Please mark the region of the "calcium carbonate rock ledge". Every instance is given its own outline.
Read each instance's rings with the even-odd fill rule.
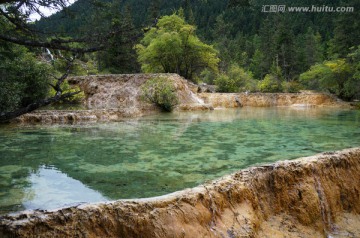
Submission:
[[[145,102],[141,97],[141,87],[147,80],[157,77],[165,77],[173,82],[179,100],[179,104],[176,110],[183,111],[206,110],[212,110],[212,106],[206,104],[195,94],[196,86],[188,82],[188,81],[176,74],[121,74],[117,75],[98,75],[74,77],[69,79],[69,83],[73,85],[79,86],[84,93],[85,97],[83,105],[87,110],[49,110],[45,111],[39,110],[35,112],[23,115],[16,119],[14,122],[29,123],[68,123],[85,122],[108,121],[117,121],[126,118],[134,118],[160,112],[160,111],[155,105]]]
[[[198,96],[206,103],[211,105],[215,108],[235,108],[240,106],[259,107],[336,107],[349,108],[351,107],[349,103],[344,102],[333,95],[324,93],[316,92],[307,92],[306,91],[299,93],[199,93]]]
[[[233,108],[245,106],[256,107],[273,107],[278,106],[301,107],[313,107],[317,106],[332,107],[350,108],[349,104],[341,101],[332,95],[321,93],[312,93],[308,92],[300,93],[197,93],[199,87],[193,84],[176,74],[123,74],[119,75],[100,75],[73,77],[69,79],[69,84],[78,85],[85,94],[84,107],[89,110],[60,111],[38,111],[21,116],[13,121],[24,123],[69,123],[86,122],[109,121],[116,121],[131,117],[134,118],[160,112],[156,106],[145,102],[141,99],[141,85],[151,78],[158,77],[165,77],[173,81],[179,101],[179,104],[175,110],[180,111],[187,111],[210,110],[217,108]]]
[[[122,200],[108,203],[90,204],[50,211],[29,211],[18,214],[1,217],[0,226],[0,237],[150,237],[271,237],[360,237],[360,148],[354,148],[332,153],[327,153],[305,158],[246,169],[204,185],[156,198],[132,200]]]

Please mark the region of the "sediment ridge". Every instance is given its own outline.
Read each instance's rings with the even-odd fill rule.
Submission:
[[[15,122],[28,123],[62,123],[85,122],[110,121],[116,121],[126,118],[140,117],[146,115],[159,112],[159,109],[155,105],[145,102],[141,98],[141,85],[151,78],[156,77],[166,77],[173,81],[179,100],[179,104],[175,110],[180,111],[211,110],[215,108],[233,108],[246,106],[257,107],[272,107],[276,106],[307,107],[323,106],[349,108],[349,104],[345,103],[330,94],[308,92],[296,93],[197,93],[199,87],[193,84],[176,74],[123,74],[121,75],[101,75],[73,77],[68,80],[70,84],[79,86],[85,95],[84,104],[85,110],[41,110],[21,116],[14,120]]]
[[[304,158],[245,169],[233,174],[203,185],[164,196],[155,198],[131,200],[121,200],[107,203],[89,204],[49,211],[26,211],[21,213],[0,217],[0,237],[140,237],[144,238],[169,237],[295,237],[360,237],[360,147],[336,152],[326,153]]]
[[[342,101],[334,96],[329,94],[308,91],[304,91],[300,93],[199,93],[198,96],[206,103],[211,105],[215,108],[235,108],[240,106],[259,107],[341,107],[346,108],[350,107],[348,103]]]

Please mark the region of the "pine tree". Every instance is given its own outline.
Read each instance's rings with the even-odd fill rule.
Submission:
[[[321,43],[321,35],[317,32],[315,33],[311,27],[309,27],[305,35],[305,47],[306,63],[305,67],[309,68],[311,66],[322,61],[323,59],[323,51]]]
[[[276,52],[276,56],[275,60],[277,65],[280,66],[283,71],[284,76],[286,80],[290,80],[294,75],[293,71],[292,71],[295,62],[294,57],[295,48],[294,35],[292,31],[287,25],[284,18],[280,18],[282,19],[279,19],[279,26],[276,32],[275,38]]]
[[[191,0],[184,0],[183,2],[183,6],[185,18],[188,23],[193,25],[193,24],[197,23],[195,21],[194,15],[190,1]]]
[[[147,22],[149,25],[153,25],[157,20],[160,16],[160,0],[152,0],[151,2],[150,0],[150,5],[148,9],[148,17]]]
[[[113,14],[111,25],[112,31],[116,33],[109,41],[109,45],[105,51],[99,53],[99,63],[101,71],[108,71],[111,73],[131,73],[138,72],[139,68],[136,58],[136,53],[133,47],[135,39],[136,33],[132,20],[131,9],[129,5],[126,6],[123,12],[120,11],[119,7],[115,5],[114,8],[117,9]]]
[[[350,48],[354,46],[360,45],[360,24],[358,19],[360,19],[360,2],[357,0],[351,0],[342,6],[350,6],[355,8],[354,12],[350,13],[341,13],[336,20],[336,25],[334,31],[334,37],[332,43],[332,48],[330,53],[339,57],[344,57],[350,52]]]

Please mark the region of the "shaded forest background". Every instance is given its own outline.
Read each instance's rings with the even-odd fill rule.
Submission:
[[[137,35],[151,25],[162,16],[171,14],[182,7],[187,23],[197,26],[197,34],[204,42],[214,45],[218,51],[221,61],[219,67],[220,71],[228,74],[242,74],[249,75],[256,80],[264,80],[267,74],[271,79],[278,77],[280,81],[291,82],[298,82],[301,74],[307,71],[314,65],[319,64],[325,61],[348,57],[360,43],[360,29],[359,22],[355,19],[360,19],[360,2],[355,0],[346,1],[338,0],[323,0],[314,2],[308,0],[292,1],[286,0],[271,2],[271,5],[302,6],[351,6],[356,10],[352,13],[265,13],[261,11],[263,5],[270,4],[266,1],[262,0],[239,1],[197,0],[156,0],[152,1],[140,0],[130,0],[116,1],[109,11],[105,6],[113,1],[102,0],[95,6],[84,0],[79,0],[69,8],[70,14],[59,13],[35,23],[39,28],[53,33],[62,32],[76,37],[90,28],[95,30],[114,27],[126,29],[112,44],[107,51],[102,52],[97,55],[97,70],[113,73],[128,73],[139,72],[140,69],[133,46],[138,42]],[[201,76],[194,80],[213,84],[217,76],[205,70]],[[225,77],[218,79],[218,84],[224,86],[222,91],[235,91],[220,82],[230,79]],[[298,84],[287,84],[288,91],[292,91],[291,86],[296,91]],[[268,91],[282,90],[276,86],[268,87]],[[128,42],[129,37],[133,43],[122,44],[122,42]],[[251,85],[247,85],[244,89],[251,90]],[[238,87],[242,83],[232,82]]]

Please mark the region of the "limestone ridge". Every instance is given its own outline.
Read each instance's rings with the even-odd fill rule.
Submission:
[[[123,74],[119,75],[100,75],[75,77],[69,78],[69,83],[73,85],[78,85],[85,94],[84,106],[88,110],[64,111],[39,111],[21,116],[17,121],[22,122],[71,122],[94,121],[115,121],[130,117],[138,117],[149,114],[159,112],[159,110],[155,105],[144,102],[141,98],[141,86],[149,79],[155,77],[166,77],[173,81],[180,103],[176,110],[211,110],[211,106],[207,105],[195,94],[197,87],[178,75],[176,74]]]
[[[84,105],[87,110],[65,110],[59,111],[43,110],[21,116],[15,121],[29,123],[59,123],[99,121],[118,121],[124,118],[133,118],[159,112],[160,111],[155,105],[144,102],[141,98],[141,86],[149,79],[155,77],[165,77],[172,80],[176,89],[180,104],[174,109],[178,111],[211,110],[215,108],[233,108],[245,106],[258,107],[288,106],[295,107],[308,107],[323,106],[348,107],[350,106],[331,95],[320,93],[197,93],[200,86],[193,84],[176,74],[122,74],[120,75],[100,75],[73,77],[68,79],[70,84],[77,85],[81,88],[85,95]]]
[[[302,108],[311,107],[335,107],[350,108],[349,104],[342,101],[332,95],[323,93],[305,92],[300,93],[199,93],[198,96],[206,103],[211,104],[215,108],[235,108],[240,106],[259,107],[272,107],[276,106],[281,107],[298,107]]]
[[[78,84],[85,94],[85,104],[88,109],[111,109],[118,108],[132,110],[134,115],[140,115],[149,110],[154,110],[152,105],[146,103],[141,100],[141,87],[148,79],[156,77],[165,77],[173,81],[180,103],[180,107],[193,106],[197,108],[200,105],[204,105],[201,99],[194,94],[190,88],[190,86],[185,79],[176,74],[124,74],[120,75],[104,75],[94,76],[74,77],[68,81],[73,84]]]
[[[0,237],[161,237],[349,237],[360,237],[360,161],[360,147],[337,152],[325,153],[309,157],[246,169],[207,184],[160,197],[146,199],[128,200],[122,200],[106,203],[88,204],[51,211],[29,211],[0,218]]]

